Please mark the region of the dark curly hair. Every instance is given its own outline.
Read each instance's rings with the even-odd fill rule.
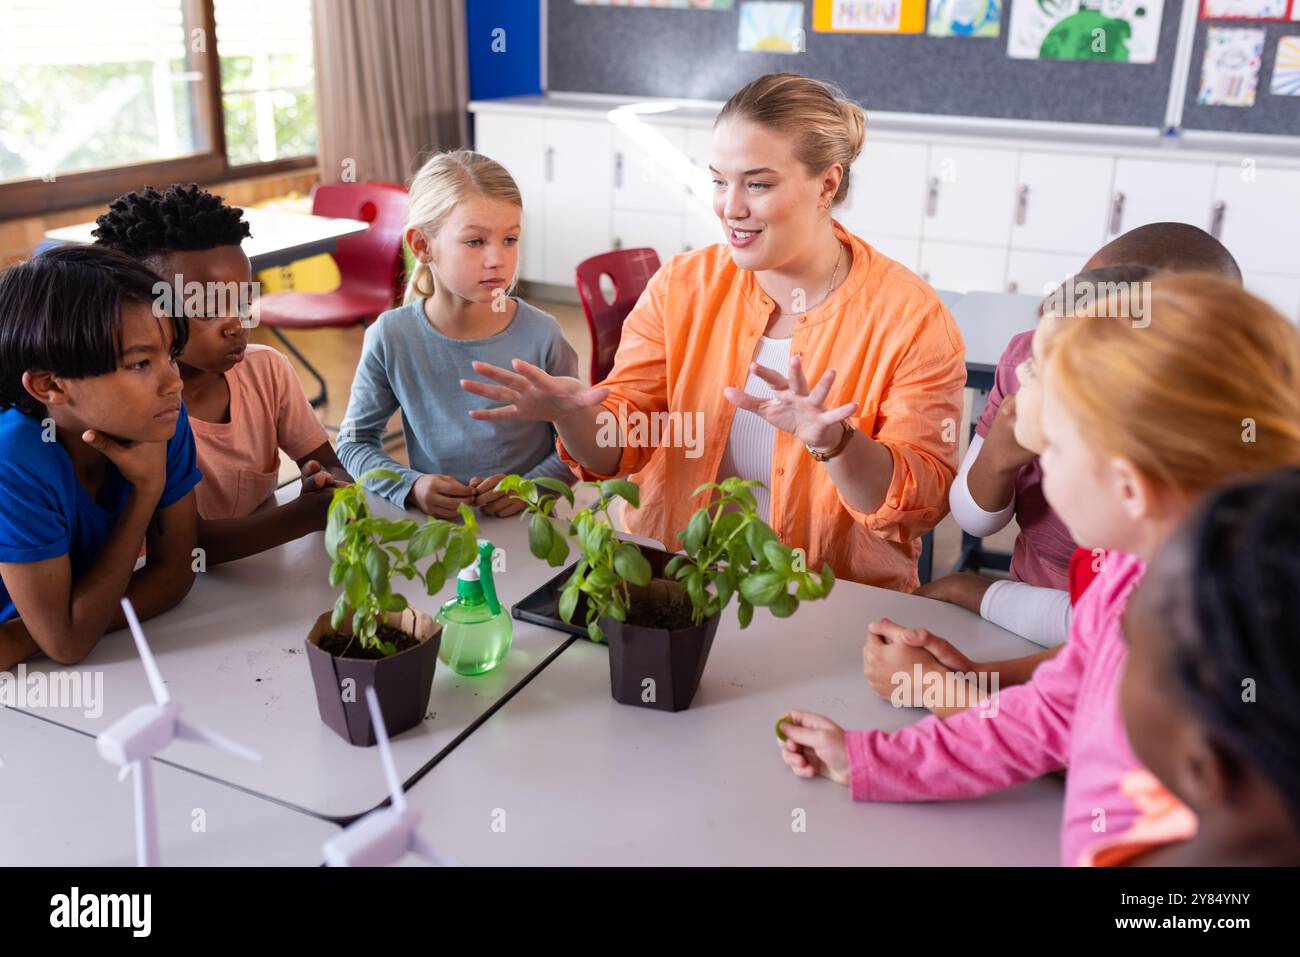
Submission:
[[[1205,498],[1185,526],[1184,536],[1190,547],[1191,569],[1179,601],[1190,607],[1191,615],[1173,614],[1166,618],[1173,643],[1173,669],[1190,711],[1244,764],[1255,768],[1278,788],[1300,824],[1300,476],[1300,470],[1290,469],[1255,477],[1217,490]],[[1257,695],[1243,695],[1243,681],[1249,677],[1257,683]]]
[[[159,260],[172,252],[214,249],[219,246],[238,245],[250,235],[249,224],[243,220],[243,209],[225,204],[221,197],[191,183],[171,185],[161,192],[151,186],[120,196],[111,203],[108,211],[97,218],[94,233],[96,244],[116,249],[136,258],[157,265]]]

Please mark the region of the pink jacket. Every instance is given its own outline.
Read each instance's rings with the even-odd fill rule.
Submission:
[[[1062,834],[1062,862],[1078,863],[1081,850],[1101,834],[1127,831],[1137,813],[1133,803],[1120,793],[1121,778],[1140,765],[1130,748],[1119,709],[1118,694],[1126,650],[1120,626],[1124,609],[1146,566],[1134,556],[1111,551],[1098,581],[1082,596],[1074,611],[1068,642],[1057,656],[1039,666],[1030,682],[1000,691],[996,716],[983,717],[976,708],[944,720],[932,716],[892,734],[878,731],[848,731],[846,742],[851,768],[851,792],[854,800],[901,801],[972,798],[1003,789],[1068,765]]]

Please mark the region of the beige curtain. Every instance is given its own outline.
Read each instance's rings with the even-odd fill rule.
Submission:
[[[467,108],[469,91],[464,0],[313,0],[313,24],[320,165],[322,182],[379,180],[405,184],[426,155],[436,150],[469,147]]]

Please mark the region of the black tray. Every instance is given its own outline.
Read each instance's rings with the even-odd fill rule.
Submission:
[[[529,595],[511,607],[511,614],[513,618],[584,638],[589,637],[585,623],[586,616],[586,595],[580,594],[573,615],[573,623],[565,622],[558,614],[558,603],[563,586],[572,575],[577,565],[576,561],[563,569],[547,582]],[[664,566],[676,554],[652,547],[640,545],[641,551],[650,563],[655,576],[662,575]]]
[[[573,573],[577,562],[573,562],[546,583],[513,606],[510,611],[513,618],[536,624],[576,636],[587,637],[587,629],[582,623],[585,619],[585,595],[580,596],[574,615],[574,623],[569,623],[560,618],[558,611],[558,601],[564,584]]]

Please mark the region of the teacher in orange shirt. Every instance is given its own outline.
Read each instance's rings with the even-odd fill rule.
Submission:
[[[676,535],[708,497],[695,488],[733,474],[765,482],[758,508],[785,544],[804,549],[810,569],[828,561],[838,577],[908,592],[917,587],[918,537],[942,519],[957,466],[965,351],[954,321],[930,286],[841,227],[831,212],[849,193],[849,171],[865,140],[865,116],[860,106],[813,79],[783,72],[757,78],[727,101],[715,124],[709,166],[725,243],[674,257],[659,269],[626,319],[613,370],[596,388],[515,359],[512,371],[477,362],[473,369],[490,381],[462,380],[463,389],[504,404],[470,413],[476,418],[541,420],[555,423],[561,456],[586,480],[636,474],[642,506],[623,511],[628,531],[677,547]]]

